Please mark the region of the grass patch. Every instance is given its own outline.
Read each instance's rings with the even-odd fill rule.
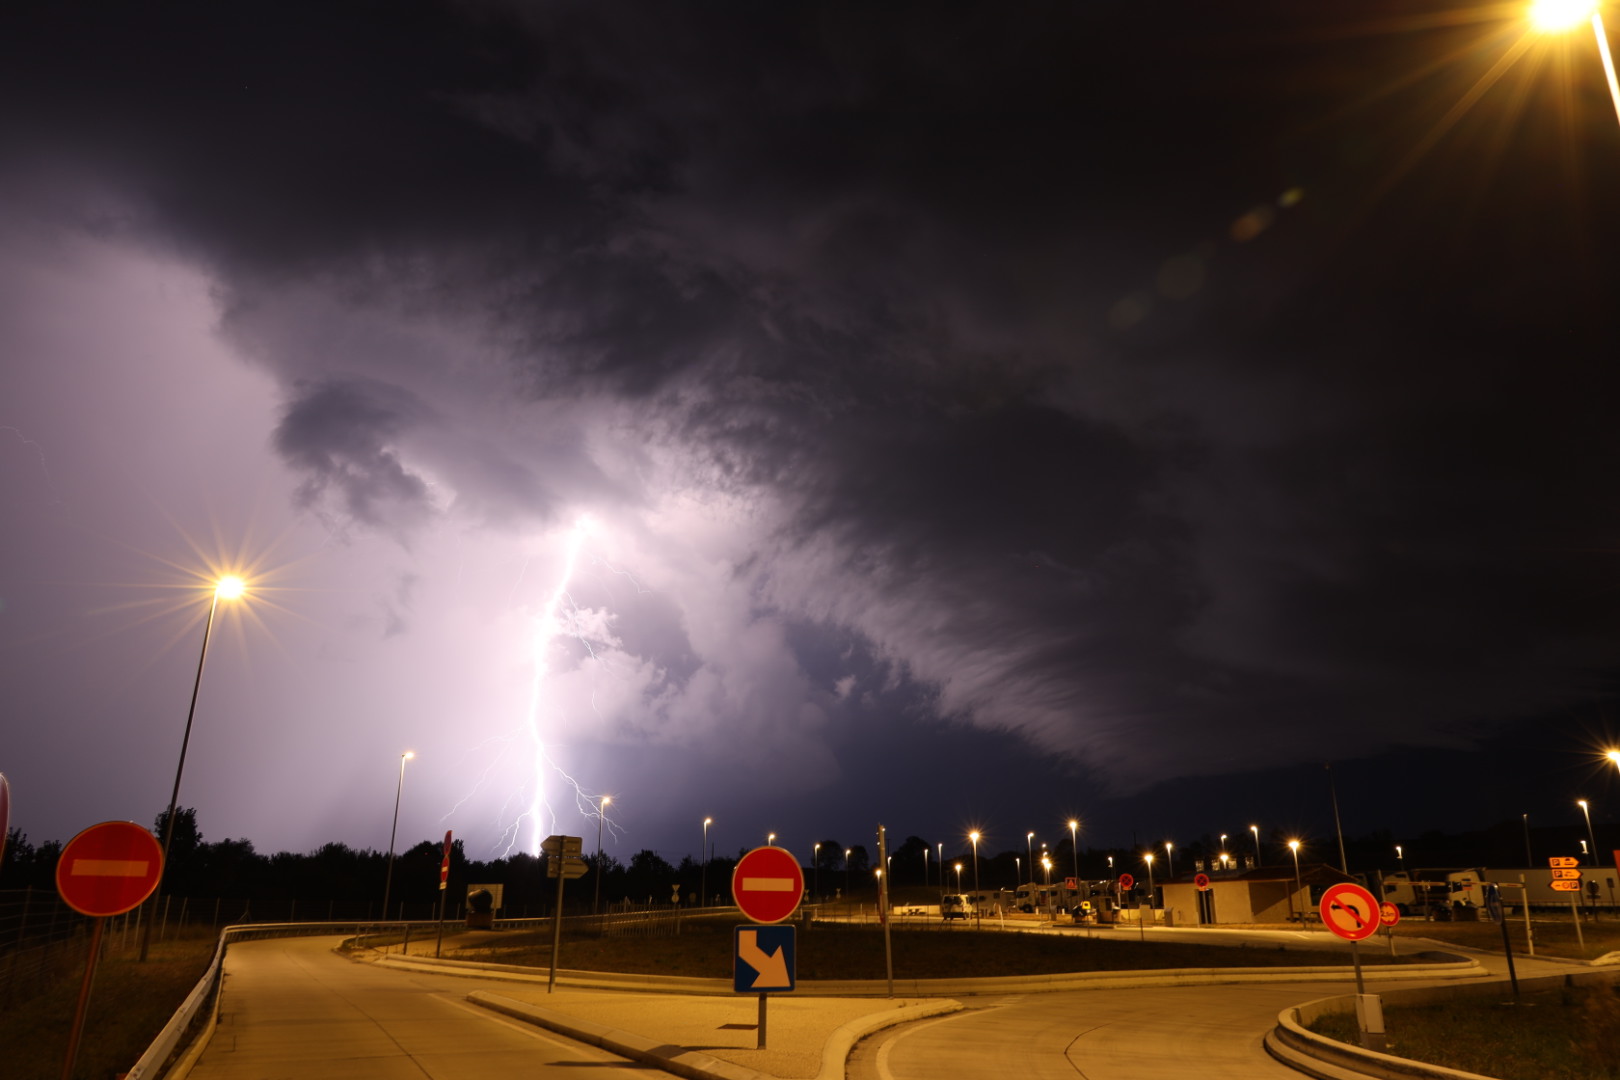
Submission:
[[[105,957],[99,963],[74,1072],[75,1080],[102,1080],[128,1070],[165,1025],[206,970],[217,946],[217,937],[212,933],[152,943],[147,963],[137,962],[135,949]],[[3,1075],[9,1080],[60,1080],[84,969],[82,959],[73,974],[14,1004],[0,1016],[0,1047],[4,1047]]]
[[[1567,915],[1544,915],[1537,913],[1533,923],[1535,951],[1537,955],[1591,960],[1620,949],[1620,919],[1606,918],[1581,923],[1582,943],[1577,941],[1574,921]],[[1422,937],[1468,946],[1501,955],[1502,949],[1502,928],[1491,922],[1426,922],[1408,919],[1399,923],[1395,930],[1397,938]],[[1521,914],[1507,919],[1508,937],[1515,955],[1525,955],[1527,951],[1526,931]]]
[[[1527,993],[1515,1004],[1504,987],[1504,998],[1467,998],[1437,1006],[1386,1006],[1384,1011],[1389,1053],[1423,1062],[1509,1080],[1620,1080],[1620,995],[1610,986]],[[1353,1013],[1324,1016],[1307,1026],[1320,1035],[1354,1045],[1360,1040]]]
[[[1139,943],[1131,939],[1113,940],[969,930],[964,928],[947,931],[898,931],[892,934],[894,974],[901,979],[1039,975],[1168,968],[1349,966],[1349,958],[1342,952],[1310,952],[1269,947],[1234,947]],[[727,979],[732,976],[732,931],[736,919],[687,922],[678,936],[663,938],[564,938],[560,965],[562,969]],[[797,937],[797,978],[807,980],[885,979],[884,941],[879,929],[817,924]],[[551,959],[549,931],[504,933],[498,944],[444,950],[447,957],[547,967]],[[1363,962],[1389,962],[1386,956]]]

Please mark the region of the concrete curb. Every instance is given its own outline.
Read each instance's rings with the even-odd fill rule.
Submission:
[[[905,997],[952,997],[1092,989],[1111,989],[1320,981],[1354,981],[1354,971],[1348,965],[1324,967],[1176,969],[983,978],[894,980],[894,995]],[[726,996],[736,995],[731,980],[562,970],[557,973],[557,985],[573,988]],[[375,962],[404,969],[450,971],[470,976],[529,982],[550,979],[547,969],[517,965],[386,955]],[[1475,978],[1489,973],[1477,960],[1469,958],[1448,963],[1378,966],[1368,978],[1393,981]],[[882,980],[800,980],[795,993],[802,996],[889,997],[888,983]]]
[[[1273,1057],[1295,1069],[1323,1080],[1414,1080],[1494,1080],[1478,1074],[1420,1062],[1340,1042],[1307,1030],[1304,1025],[1327,1013],[1354,1013],[1354,995],[1339,995],[1312,1000],[1280,1011],[1276,1025],[1264,1038],[1264,1047]],[[1498,996],[1509,991],[1506,979],[1494,979],[1489,982],[1392,990],[1381,993],[1386,1005],[1425,1005],[1463,997]],[[1519,978],[1520,990],[1528,992],[1615,982],[1617,973],[1605,971]]]

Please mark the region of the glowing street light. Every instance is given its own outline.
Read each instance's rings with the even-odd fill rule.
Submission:
[[[1031,874],[1033,879],[1033,871],[1036,864],[1033,855],[1033,838],[1035,834],[1033,831],[1029,831],[1026,835],[1028,860],[1031,866]]]
[[[163,865],[159,870],[158,882],[149,901],[151,913],[157,912],[163,889],[163,874],[167,867],[175,820],[180,786],[213,624],[220,599],[235,600],[244,596],[247,590],[245,579],[235,575],[225,575],[216,580],[211,594],[209,611],[191,697],[165,825],[163,843]],[[150,917],[143,926],[138,959],[144,963],[148,956],[152,919]]]
[[[1618,119],[1620,119],[1620,81],[1618,81],[1598,3],[1594,0],[1533,0],[1529,7],[1529,15],[1532,26],[1543,33],[1563,33],[1575,30],[1585,22],[1591,25],[1598,48],[1602,65]]]
[[[1041,861],[1044,872],[1044,882],[1049,890],[1051,882],[1051,872],[1052,862],[1049,856],[1043,856]]]
[[[956,881],[958,889],[959,895],[961,891],[961,876],[963,868],[962,863],[958,861],[954,864],[954,868],[956,875]]]
[[[1398,864],[1400,869],[1404,871],[1404,851],[1402,845],[1397,844],[1395,847],[1395,851],[1397,855]]]
[[[974,903],[975,909],[975,919],[976,927],[981,926],[979,895],[980,891],[978,853],[978,845],[981,835],[978,831],[974,830],[968,835],[972,845],[973,855],[973,877],[975,889]]]
[[[706,906],[707,901],[706,884],[706,872],[709,859],[709,849],[707,837],[708,830],[713,821],[712,817],[705,817],[702,824],[702,846],[700,852],[701,863],[700,878],[700,890],[699,907]]]
[[[1256,852],[1256,860],[1255,865],[1258,869],[1262,862],[1259,833],[1258,825],[1251,825],[1249,829],[1253,835]]]
[[[597,855],[595,871],[595,888],[593,902],[593,915],[599,913],[601,880],[603,875],[603,850],[602,833],[606,806],[612,804],[612,797],[608,795],[602,795],[599,801],[598,810],[598,838]]]
[[[1074,875],[1077,889],[1078,889],[1080,876],[1078,860],[1077,831],[1080,823],[1075,819],[1070,819],[1067,824],[1071,833],[1071,843],[1073,851]]]
[[[1143,860],[1147,867],[1149,879],[1148,905],[1150,912],[1155,908],[1155,890],[1153,878],[1153,868],[1154,854],[1150,851],[1143,854]]]
[[[853,848],[847,848],[844,853],[844,857],[846,873],[846,882],[845,895],[846,903],[851,893],[851,877],[850,862]]]
[[[1617,770],[1620,770],[1620,749],[1609,749],[1604,755],[1607,759],[1616,765]]]
[[[389,856],[387,870],[385,877],[385,890],[382,908],[382,920],[387,921],[391,886],[391,879],[394,863],[398,816],[402,794],[403,780],[406,762],[415,756],[413,751],[406,751],[401,754],[396,792],[396,798],[390,835]]]
[[[1167,861],[1167,875],[1172,878],[1174,874],[1173,867],[1173,843],[1170,841],[1165,841],[1165,846]]]
[[[1577,800],[1577,805],[1582,809],[1591,844],[1589,851],[1594,867],[1597,863],[1595,835],[1593,831],[1588,801],[1584,799]]]
[[[819,896],[819,849],[821,845],[820,841],[813,844],[812,858],[813,880],[813,896]]]
[[[767,838],[767,846],[773,846],[777,835],[773,832],[769,832]]]
[[[1302,889],[1302,885],[1298,852],[1301,845],[1299,840],[1293,839],[1288,841],[1287,845],[1292,853],[1296,872],[1296,891],[1295,898]],[[1294,906],[1294,898],[1291,896],[1290,907],[1292,913]],[[1301,925],[1304,926],[1304,916],[1303,911],[1300,916]]]

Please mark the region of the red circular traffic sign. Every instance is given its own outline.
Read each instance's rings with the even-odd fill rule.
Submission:
[[[1207,891],[1210,887],[1211,882],[1207,874],[1199,873],[1194,877],[1194,884],[1199,891]]]
[[[802,869],[793,855],[784,848],[768,846],[751,850],[739,860],[732,877],[732,895],[744,916],[757,923],[778,923],[789,917],[799,905],[804,887]]]
[[[1368,890],[1358,884],[1340,883],[1329,887],[1324,893],[1318,909],[1324,925],[1336,935],[1351,941],[1358,941],[1371,936],[1381,927],[1380,907],[1378,902]]]
[[[1128,891],[1132,889],[1135,883],[1132,875],[1128,873],[1122,873],[1119,878],[1119,883],[1121,890]]]
[[[1392,927],[1398,923],[1400,919],[1399,907],[1393,903],[1386,902],[1380,905],[1380,920],[1383,925]]]
[[[62,899],[75,910],[88,916],[113,916],[132,910],[146,900],[157,886],[163,866],[162,849],[155,837],[143,827],[132,822],[111,821],[91,826],[74,837],[60,853],[56,870],[56,884]]]

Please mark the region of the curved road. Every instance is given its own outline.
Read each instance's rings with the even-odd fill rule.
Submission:
[[[539,1075],[578,1077],[583,1066],[593,1075],[663,1077],[668,1074],[466,1004],[467,978],[379,969],[338,956],[332,950],[343,937],[271,939],[233,944],[227,952],[218,1028],[190,1074],[191,1080],[418,1080],[502,1080]]]

